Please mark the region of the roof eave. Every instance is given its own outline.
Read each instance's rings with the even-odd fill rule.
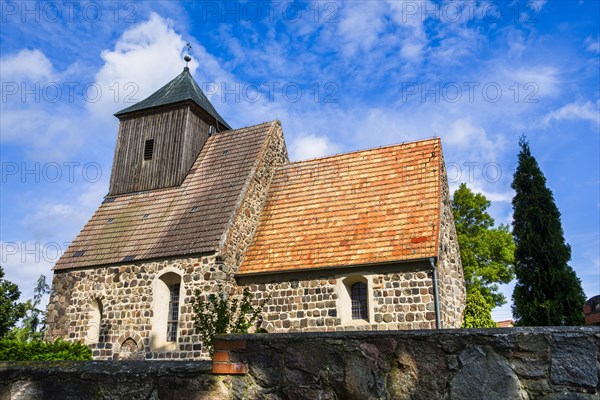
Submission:
[[[291,273],[301,273],[333,270],[371,267],[388,266],[398,264],[421,263],[421,262],[429,264],[432,257],[437,261],[438,255],[431,255],[433,256],[402,260],[397,260],[380,262],[356,264],[346,264],[330,266],[314,267],[295,269],[282,269],[261,271],[257,272],[239,273],[235,274],[235,278],[239,278],[256,276]]]

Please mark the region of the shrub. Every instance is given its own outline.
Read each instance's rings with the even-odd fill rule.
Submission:
[[[241,298],[230,298],[229,294],[224,291],[222,286],[219,285],[217,294],[209,294],[206,301],[201,300],[202,296],[202,292],[196,290],[192,299],[192,304],[194,312],[195,328],[201,338],[203,345],[207,347],[211,356],[214,350],[213,345],[215,336],[222,334],[233,333],[248,333],[249,329],[257,319],[264,305],[270,300],[270,296],[259,305],[255,307],[251,304],[253,296],[247,288],[245,288]]]
[[[34,340],[25,342],[17,340],[3,339],[0,342],[0,360],[7,361],[21,361],[44,360],[92,360],[92,355],[91,350],[86,346],[78,342],[72,343],[59,339],[54,342],[47,342],[39,340]]]

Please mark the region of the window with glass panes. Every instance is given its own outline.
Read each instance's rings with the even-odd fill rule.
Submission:
[[[169,287],[170,291],[169,313],[168,317],[167,336],[167,341],[175,342],[177,338],[177,331],[179,312],[179,300],[180,284],[174,284]]]
[[[356,282],[351,287],[352,313],[352,319],[359,319],[368,320],[367,299],[367,284],[360,282]]]

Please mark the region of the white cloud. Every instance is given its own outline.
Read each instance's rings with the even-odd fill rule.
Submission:
[[[407,61],[413,63],[420,63],[423,59],[428,41],[427,35],[424,29],[423,24],[426,9],[431,9],[432,3],[428,1],[421,2],[407,1],[388,1],[387,3],[390,8],[391,19],[396,23],[399,28],[398,34],[402,36],[400,55]]]
[[[385,25],[383,19],[385,12],[384,4],[377,2],[346,2],[341,9],[340,21],[337,25],[337,32],[339,40],[341,41],[342,49],[346,56],[353,56],[360,51],[368,51],[377,44],[378,37],[385,29]]]
[[[80,147],[85,139],[84,129],[78,119],[71,116],[64,115],[62,108],[57,105],[38,103],[24,103],[13,104],[2,111],[2,118],[0,118],[1,139],[2,143],[7,142],[23,145],[25,153],[30,159],[40,162],[45,161],[61,162],[66,160],[73,161],[74,150]],[[13,108],[20,105],[18,109]]]
[[[537,11],[541,11],[541,10],[548,1],[549,0],[535,0],[528,2],[528,6],[532,8],[533,10]]]
[[[3,82],[14,81],[35,81],[48,82],[54,80],[56,73],[52,64],[43,52],[37,49],[32,50],[26,49],[22,49],[19,53],[0,58],[0,69],[2,72],[2,78]]]
[[[584,102],[576,102],[570,103],[546,115],[543,119],[544,123],[548,124],[553,121],[568,120],[578,120],[589,121],[593,123],[600,124],[600,100],[595,104],[590,101]]]
[[[498,156],[499,150],[504,146],[500,139],[494,140],[490,139],[485,128],[474,123],[471,117],[469,116],[452,121],[449,126],[442,127],[444,133],[440,135],[445,143],[450,147],[454,147],[461,150],[461,151],[469,161],[478,161],[482,159],[488,162],[495,161]]]
[[[600,41],[598,37],[595,40],[592,36],[588,36],[590,37],[587,37],[584,43],[584,46],[585,44],[587,50],[591,52],[596,54],[600,53]]]
[[[57,243],[42,243],[34,241],[18,242],[0,241],[1,264],[5,274],[5,279],[17,284],[21,293],[20,302],[33,297],[33,288],[38,277],[43,273],[46,277],[49,285],[52,279],[51,268],[58,259],[64,250],[62,245]]]
[[[330,141],[327,137],[314,135],[313,133],[308,135],[302,135],[293,140],[290,146],[290,157],[293,161],[325,156],[333,154],[339,151],[338,146]]]
[[[173,21],[163,18],[155,13],[151,13],[148,20],[136,25],[123,33],[115,45],[114,50],[104,50],[101,55],[105,63],[96,75],[96,81],[103,90],[103,95],[100,101],[93,103],[89,103],[90,110],[96,115],[102,118],[130,105],[147,97],[182,72],[184,64],[182,53],[186,44],[181,35],[175,32],[173,28]],[[193,59],[189,66],[192,74],[202,60],[197,60]],[[115,88],[119,89],[118,96]]]
[[[560,93],[560,87],[561,81],[559,77],[559,70],[552,66],[541,66],[521,68],[515,69],[509,66],[503,71],[508,87],[513,85],[510,81],[518,84],[521,91],[518,101],[522,101],[523,97],[529,95],[533,99],[538,99],[544,97],[549,97],[554,96]],[[512,93],[506,90],[509,97]]]

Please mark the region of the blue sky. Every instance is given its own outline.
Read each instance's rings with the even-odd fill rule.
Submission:
[[[436,136],[441,137],[452,190],[462,182],[492,200],[491,212],[497,223],[511,223],[511,185],[520,134],[526,134],[561,211],[565,236],[573,251],[572,263],[589,298],[600,293],[600,119],[600,1],[535,1],[418,1],[216,2],[2,2],[0,44],[2,186],[0,204],[1,262],[8,278],[18,283],[26,297],[30,297],[35,279],[42,273],[50,277],[53,263],[90,217],[107,191],[118,124],[113,113],[147,96],[181,72],[186,42],[192,43],[190,69],[223,117],[235,128],[280,118],[292,160],[297,160]],[[510,303],[493,311],[496,320],[510,319]],[[510,299],[512,284],[502,288]]]

